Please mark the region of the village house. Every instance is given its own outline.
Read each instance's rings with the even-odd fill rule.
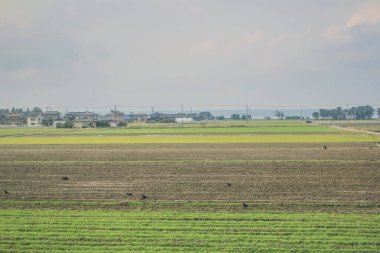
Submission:
[[[119,111],[115,110],[111,110],[111,112],[112,120],[115,125],[115,127],[121,124],[124,124],[125,122],[125,114]],[[111,125],[112,127],[112,124]]]
[[[11,125],[25,125],[25,114],[21,108],[19,109],[12,108],[12,109],[8,116],[10,121]]]
[[[125,124],[125,117],[124,113],[115,110],[111,110],[111,114],[107,114],[103,116],[98,116],[97,121],[97,125],[101,127],[105,127],[108,126],[113,127],[124,126]]]
[[[170,123],[176,123],[176,119],[181,118],[182,121],[182,116],[186,117],[184,116],[186,115],[179,113],[174,114],[170,114],[158,113],[157,112],[150,115],[150,122]]]
[[[58,123],[64,124],[65,121],[61,119],[61,113],[57,111],[46,111],[42,114],[43,120],[43,125],[56,127]]]
[[[182,118],[175,118],[175,122],[180,124],[183,123],[193,123],[194,121],[194,119],[190,117],[182,117],[184,118],[180,117]]]
[[[102,116],[98,116],[97,119],[97,127],[99,124],[99,127],[108,127],[108,126],[112,127],[116,127],[116,125],[111,114],[109,114]]]
[[[27,121],[27,126],[30,127],[42,127],[42,113],[33,111],[29,113],[28,112]]]
[[[44,111],[42,115],[43,119],[50,120],[48,119],[55,120],[60,120],[61,118],[61,113],[57,111]]]
[[[140,113],[136,114],[132,113],[128,115],[125,115],[124,118],[125,122],[132,123],[143,123],[147,122],[148,116],[148,114],[144,113]]]
[[[95,127],[98,115],[98,114],[91,112],[88,111],[84,112],[70,112],[66,113],[65,118],[71,121],[72,123],[74,128],[78,128]]]

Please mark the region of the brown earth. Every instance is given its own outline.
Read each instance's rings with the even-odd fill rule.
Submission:
[[[380,148],[365,144],[344,144],[329,144],[327,151],[319,144],[177,144],[155,145],[150,144],[128,145],[24,145],[0,146],[0,200],[96,200],[141,201],[141,195],[146,195],[145,202],[164,201],[212,201],[262,203],[274,204],[301,203],[325,204],[330,203],[368,203],[377,210],[380,202]],[[62,180],[65,175],[69,180]]]

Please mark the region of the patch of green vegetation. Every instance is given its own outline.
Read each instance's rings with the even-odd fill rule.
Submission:
[[[205,135],[200,135],[149,135],[127,136],[62,136],[40,137],[6,137],[0,138],[0,144],[92,144],[143,143],[321,143],[344,142],[380,142],[380,136],[376,136],[365,134],[315,134],[295,135],[291,134],[257,135]]]
[[[58,252],[70,250],[72,252],[103,252],[120,251],[124,252],[151,251],[166,251],[182,252],[186,251],[207,252],[236,251],[243,252],[287,252],[292,251],[357,252],[378,252],[380,248],[380,215],[374,214],[293,213],[233,212],[142,211],[76,210],[30,210],[6,209],[0,211],[0,252]]]
[[[226,121],[208,120],[210,121],[196,122],[188,124],[183,124],[183,127],[187,127],[191,128],[198,127],[204,128],[205,127],[269,127],[274,127],[305,126],[309,126],[309,124],[306,124],[305,121],[295,120],[252,120],[248,121],[242,120],[224,120]],[[182,127],[182,124],[172,123],[129,123],[127,128],[171,128]]]
[[[96,129],[60,129],[44,128],[34,129],[26,128],[4,129],[0,129],[0,137],[15,137],[38,136],[73,136],[71,135],[80,136],[103,135],[122,135],[145,134],[225,134],[248,133],[334,133],[339,131],[337,129],[321,126],[268,126],[264,127],[205,127],[203,128],[191,127],[149,128],[138,128]]]

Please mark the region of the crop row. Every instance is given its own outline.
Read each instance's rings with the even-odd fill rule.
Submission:
[[[232,213],[218,212],[214,213],[194,212],[139,212],[133,211],[123,212],[119,211],[37,210],[0,210],[1,223],[0,230],[0,252],[29,251],[66,251],[68,246],[73,251],[112,251],[116,250],[129,251],[166,251],[170,250],[179,251],[253,251],[257,250],[270,251],[297,249],[302,250],[349,251],[377,252],[380,248],[380,216],[376,214],[369,215],[349,214],[303,213]]]

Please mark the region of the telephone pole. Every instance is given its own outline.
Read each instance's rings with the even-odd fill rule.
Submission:
[[[184,115],[183,104],[181,105],[181,109],[182,123],[182,127],[184,127]]]
[[[347,119],[347,127],[349,127],[349,104],[347,104],[347,111],[346,115]]]
[[[247,126],[249,122],[248,115],[248,104],[246,104],[246,116]]]

